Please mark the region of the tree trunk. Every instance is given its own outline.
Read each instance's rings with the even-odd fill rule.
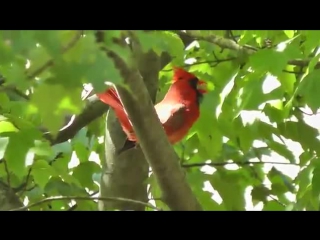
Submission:
[[[148,202],[147,187],[147,177],[148,179],[149,166],[140,148],[128,150],[119,155],[116,155],[116,151],[122,147],[125,141],[125,136],[112,110],[109,112],[106,123],[105,146],[105,161],[103,164],[103,173],[101,178],[100,197],[119,197],[131,199],[144,202]],[[139,69],[147,87],[153,102],[155,102],[155,100],[158,84],[158,73],[162,65],[159,58],[153,51],[146,54],[135,52],[136,59],[139,65]],[[133,203],[115,202],[107,202],[99,201],[99,210],[109,210],[113,209],[124,210],[137,210],[141,211],[146,210],[144,206],[138,205]],[[168,59],[165,60],[168,64]]]

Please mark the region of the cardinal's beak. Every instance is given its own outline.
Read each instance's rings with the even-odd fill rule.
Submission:
[[[208,92],[206,87],[207,85],[207,83],[206,82],[202,80],[198,80],[198,91],[203,94]]]

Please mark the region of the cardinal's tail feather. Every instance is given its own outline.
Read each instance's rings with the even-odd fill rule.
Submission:
[[[128,133],[132,132],[132,125],[130,122],[126,113],[119,97],[117,93],[114,88],[110,88],[103,93],[101,93],[97,94],[98,98],[103,102],[106,104],[108,104],[114,111],[125,133],[128,135]]]
[[[110,105],[113,109],[123,109],[123,106],[118,95],[114,89],[113,88],[109,88],[109,89],[102,93],[98,93],[97,95],[100,100],[106,104]]]

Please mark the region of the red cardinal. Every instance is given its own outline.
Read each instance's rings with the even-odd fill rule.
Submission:
[[[181,68],[174,68],[173,82],[163,100],[155,105],[155,109],[162,125],[166,133],[171,144],[175,144],[185,137],[189,130],[199,117],[200,114],[199,109],[199,105],[203,97],[203,94],[208,92],[204,89],[201,89],[200,86],[205,84],[205,82],[199,79],[194,75]],[[122,149],[118,151],[118,153],[136,146],[137,138],[119,97],[115,89],[110,88],[103,93],[97,94],[97,95],[101,101],[109,105],[114,110],[123,130],[127,136],[127,140]]]

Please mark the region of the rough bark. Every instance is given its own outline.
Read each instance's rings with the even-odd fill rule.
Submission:
[[[103,163],[103,173],[101,178],[100,195],[102,197],[120,197],[143,201],[148,201],[147,190],[147,185],[146,181],[148,177],[149,164],[147,162],[140,148],[136,149],[132,149],[118,156],[115,153],[116,149],[122,148],[125,138],[125,136],[114,114],[111,110],[107,119],[107,124],[105,138],[105,155],[106,157]],[[138,48],[133,47],[133,51],[135,51],[135,57],[138,62],[138,67],[150,95],[152,101],[155,102],[157,87],[158,89],[158,71],[160,70],[171,61],[170,55],[166,53],[162,54],[160,61],[154,53],[142,54]],[[121,210],[137,210],[142,211],[146,209],[142,206],[128,203],[116,202],[105,202],[99,201],[99,210],[105,210],[115,208]],[[182,36],[181,38],[186,47],[194,39]]]
[[[117,120],[114,115],[113,111],[110,111],[107,118],[107,124],[105,136],[105,161],[103,164],[103,172],[101,182],[100,193],[101,197],[121,197],[146,202],[148,201],[147,188],[147,182],[149,166],[140,148],[129,150],[117,156],[116,151],[123,146],[125,140],[125,136]],[[148,89],[149,93],[154,103],[158,84],[158,75],[161,65],[159,58],[153,51],[143,55],[140,51],[135,51],[135,58],[138,62],[140,72]],[[141,211],[146,210],[144,206],[139,205],[132,203],[99,201],[99,210],[117,209],[122,210],[137,210]]]
[[[201,206],[197,200],[186,180],[183,172],[179,164],[179,159],[171,145],[164,131],[156,114],[154,107],[142,78],[135,64],[129,66],[114,52],[108,50],[108,56],[112,58],[116,66],[120,71],[125,83],[129,88],[118,85],[117,89],[125,109],[130,119],[142,150],[147,160],[151,167],[162,192],[162,198],[167,204],[171,210],[202,210]],[[152,125],[152,131],[149,130]]]
[[[0,211],[6,211],[23,207],[23,204],[19,198],[14,192],[14,191],[4,184],[0,182]]]

